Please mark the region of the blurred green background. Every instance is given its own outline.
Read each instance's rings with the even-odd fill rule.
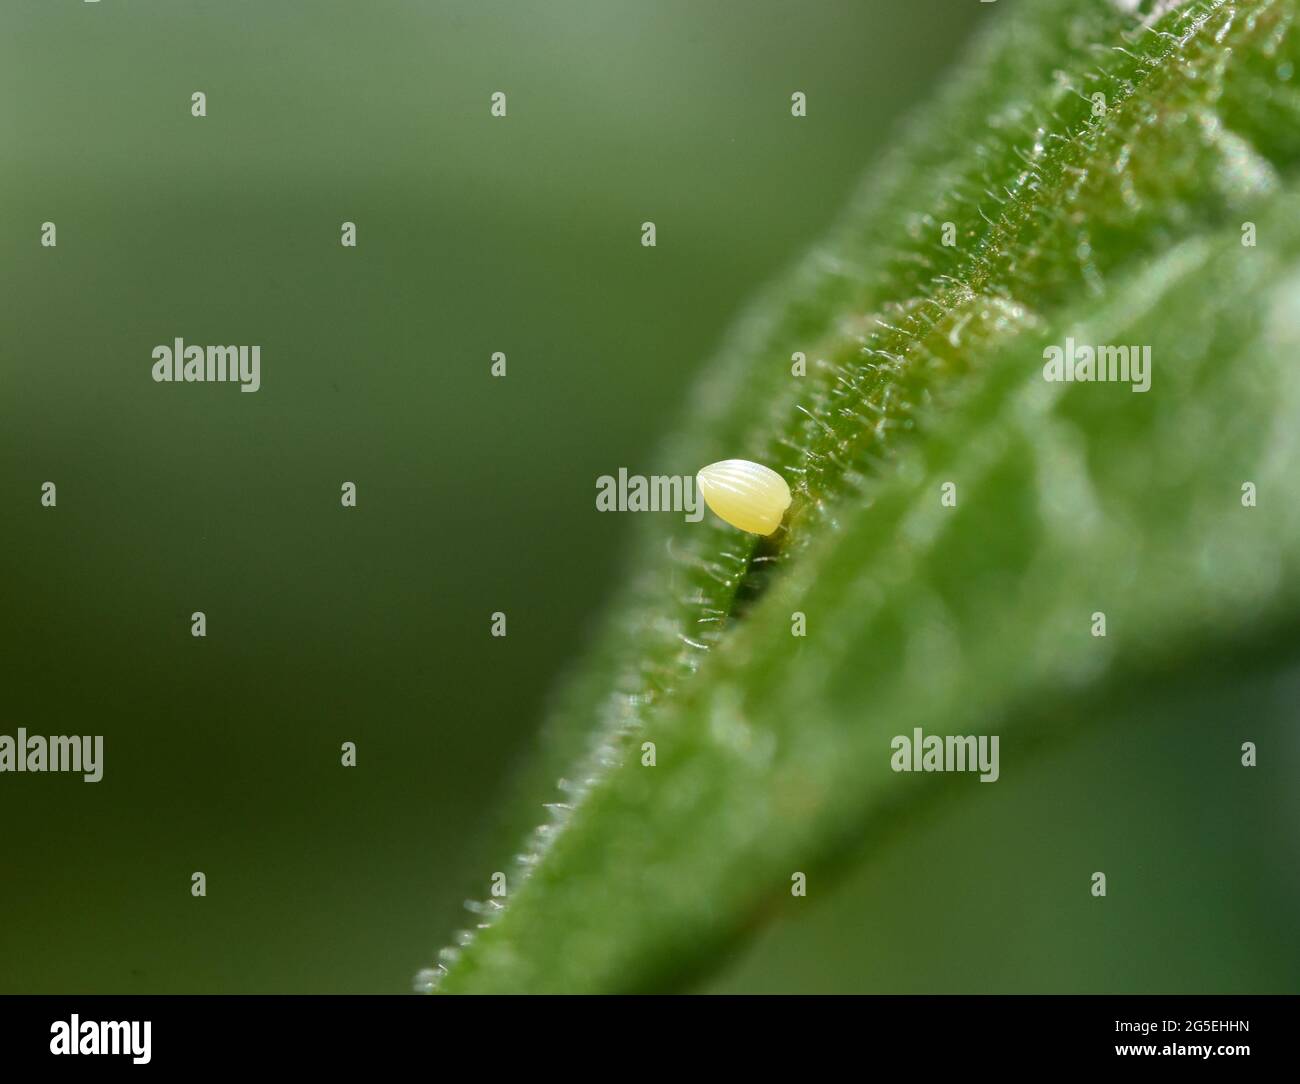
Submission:
[[[104,781],[54,775],[0,775],[0,991],[402,991],[449,938],[527,828],[515,788],[554,684],[579,655],[616,580],[633,519],[594,511],[597,475],[662,471],[654,449],[741,303],[821,235],[861,174],[995,6],[965,0],[489,3],[10,0],[0,8],[0,288],[0,455],[3,732],[105,734]],[[959,801],[942,805],[904,841],[883,841],[882,862],[785,911],[712,982],[711,989],[1283,988],[1294,985],[1297,944],[1277,942],[1277,914],[1296,903],[1294,807],[1242,786],[1209,798],[1187,786],[1178,757],[1159,788],[1112,772],[1135,748],[1222,722],[1205,695],[1163,729],[1123,721]],[[1161,871],[1101,917],[1065,872],[1106,867],[1103,841],[1140,822],[1134,852],[1175,855],[1190,832],[1210,832],[1224,859],[1194,900],[1165,886]],[[179,336],[191,343],[261,344],[262,389],[153,383],[150,350]],[[1278,756],[1258,771],[1296,770],[1289,687],[1221,694],[1220,711],[1256,710]],[[488,635],[492,611],[508,612],[508,638]],[[341,482],[358,483],[358,508],[340,508]],[[1206,953],[1183,940],[1230,928]],[[342,741],[358,743],[358,767],[339,766]],[[508,118],[488,116],[495,90],[508,93]],[[792,91],[808,94],[809,117],[790,117]],[[191,611],[206,611],[208,637],[190,637]],[[58,508],[38,505],[45,480],[58,483]],[[358,248],[339,245],[341,222],[357,223]],[[506,380],[487,373],[496,350],[509,356]],[[658,224],[658,248],[639,245],[644,220]],[[206,899],[189,895],[194,870],[208,875]],[[57,223],[58,247],[39,246],[45,220]],[[207,117],[190,116],[191,92],[207,94]],[[1111,781],[1100,796],[1080,765]]]

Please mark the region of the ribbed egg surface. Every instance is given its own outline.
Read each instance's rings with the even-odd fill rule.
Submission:
[[[724,521],[742,530],[759,535],[769,535],[779,527],[785,512],[792,500],[788,484],[780,474],[761,464],[741,459],[729,459],[708,465],[698,472],[696,481],[707,506]]]

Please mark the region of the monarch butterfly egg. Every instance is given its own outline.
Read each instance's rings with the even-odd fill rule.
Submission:
[[[719,517],[733,526],[754,534],[769,535],[779,527],[792,498],[788,484],[780,474],[761,464],[741,459],[729,459],[705,466],[697,473],[697,484],[706,504]]]

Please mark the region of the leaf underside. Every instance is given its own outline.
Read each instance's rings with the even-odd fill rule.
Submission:
[[[771,540],[749,539],[723,524],[649,517],[623,592],[595,647],[558,699],[535,778],[562,779],[546,821],[517,858],[508,901],[482,903],[475,927],[441,955],[429,983],[449,992],[601,992],[675,988],[746,930],[796,869],[824,867],[858,852],[861,839],[914,798],[889,768],[890,737],[911,732],[996,733],[1027,748],[1089,722],[1071,706],[1170,678],[1217,652],[1292,641],[1300,600],[1300,375],[1300,82],[1294,0],[1188,4],[1146,22],[1102,0],[1042,0],[1000,10],[962,68],[868,180],[834,232],[790,276],[761,295],[707,371],[688,417],[658,459],[664,473],[692,473],[703,463],[741,455],[782,469],[796,495],[785,525]],[[1044,381],[1043,349],[1066,341],[1152,347],[1152,388]],[[791,376],[792,352],[807,354],[808,376]],[[641,766],[643,741],[656,743],[656,767]],[[1242,507],[1245,481],[1257,486],[1259,507]],[[940,504],[943,483],[956,483],[957,507]],[[1106,613],[1106,638],[1092,636],[1092,613]],[[807,636],[791,636],[793,612],[806,614]],[[943,223],[954,224],[956,245],[941,244]],[[1243,245],[1243,223],[1254,223],[1257,244]]]

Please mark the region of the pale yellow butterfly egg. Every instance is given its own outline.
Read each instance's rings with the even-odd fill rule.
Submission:
[[[700,492],[709,508],[724,521],[742,530],[759,535],[771,535],[779,526],[792,498],[788,484],[780,474],[761,464],[741,459],[729,459],[705,466],[697,473],[697,482]]]

